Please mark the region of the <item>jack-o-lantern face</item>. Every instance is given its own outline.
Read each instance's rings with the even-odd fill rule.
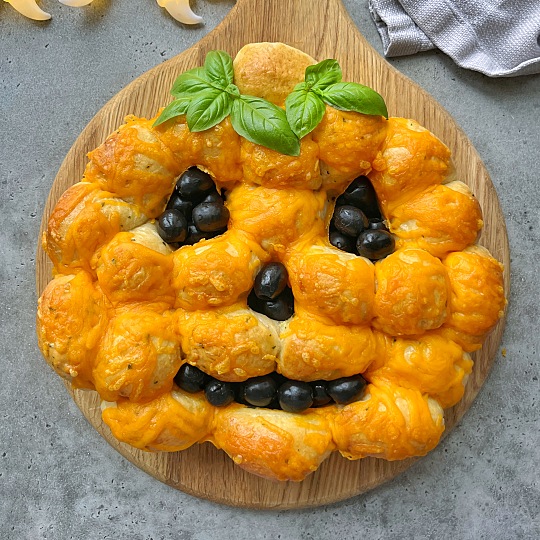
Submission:
[[[204,132],[191,133],[183,115],[154,128],[152,121],[132,117],[92,153],[83,180],[63,194],[51,216],[43,243],[58,272],[39,300],[38,333],[41,350],[56,371],[77,386],[97,390],[105,402],[103,418],[118,439],[145,450],[180,451],[201,440],[209,440],[247,470],[269,478],[301,480],[335,449],[352,460],[371,455],[394,460],[424,454],[436,445],[444,428],[442,409],[458,402],[473,364],[469,356],[500,317],[505,306],[501,265],[474,242],[482,225],[480,207],[465,185],[452,179],[449,151],[436,137],[411,120],[371,116],[328,108],[320,124],[301,140],[299,157],[284,155],[244,139],[234,131],[228,118]],[[247,46],[235,59],[235,81],[241,90],[281,105],[313,60],[297,50],[276,43]]]

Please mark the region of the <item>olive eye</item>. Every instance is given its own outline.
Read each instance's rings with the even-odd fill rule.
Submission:
[[[224,233],[227,229],[230,214],[228,209],[225,205],[223,197],[218,191],[210,175],[193,166],[183,173],[176,182],[175,188],[169,199],[165,211],[157,218],[157,230],[160,236],[166,243],[180,245],[192,245],[204,239],[209,239]]]
[[[332,245],[343,251],[360,255],[374,261],[381,259],[391,254],[395,248],[395,241],[385,224],[380,211],[375,191],[368,178],[362,176],[354,180],[340,197],[338,197],[330,225],[329,240]]]

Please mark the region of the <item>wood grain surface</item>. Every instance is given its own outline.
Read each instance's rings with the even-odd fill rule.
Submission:
[[[150,117],[171,99],[169,90],[179,72],[202,64],[207,51],[220,48],[233,55],[248,42],[280,41],[301,49],[317,59],[336,58],[343,69],[343,78],[371,86],[384,96],[390,115],[414,118],[444,141],[452,151],[459,179],[468,184],[482,205],[485,225],[480,241],[505,267],[505,281],[507,296],[509,289],[509,246],[504,220],[494,187],[480,158],[470,142],[445,110],[427,93],[393,68],[373,50],[359,33],[339,0],[239,0],[228,16],[216,29],[190,49],[140,76],[106,104],[82,132],[67,155],[52,186],[42,220],[42,231],[60,195],[71,185],[80,180],[87,160],[86,153],[102,143],[108,134],[117,128],[127,114]],[[68,388],[77,404],[92,425],[111,445],[130,461],[159,480],[195,496],[230,505],[257,508],[299,508],[333,503],[364,492],[391,479],[409,467],[415,460],[388,462],[371,458],[350,462],[335,453],[320,466],[319,470],[300,483],[283,483],[267,481],[244,472],[223,453],[207,443],[176,453],[148,453],[137,450],[115,440],[101,420],[98,395],[94,392],[74,391]],[[475,366],[462,401],[445,414],[447,434],[468,409],[487,376],[496,356],[504,325],[504,318],[488,338],[482,350],[474,355]],[[38,245],[37,262],[37,289],[39,295],[51,279],[52,264]]]

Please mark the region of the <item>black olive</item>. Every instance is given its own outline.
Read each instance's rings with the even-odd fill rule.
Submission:
[[[205,385],[205,396],[209,403],[217,407],[225,406],[229,404],[233,401],[235,396],[234,387],[231,383],[213,379]]]
[[[209,203],[203,202],[194,207],[192,214],[193,222],[199,231],[206,232],[214,232],[222,229],[227,226],[229,218],[229,210],[225,207],[223,203]]]
[[[366,384],[366,382],[361,375],[353,375],[355,376],[341,378],[327,382],[327,392],[334,401],[339,404],[347,404],[356,401],[362,397]]]
[[[218,203],[223,204],[223,199],[221,195],[219,194],[217,190],[213,190],[208,193],[204,198],[202,202],[207,203]]]
[[[289,380],[289,379],[280,373],[279,374],[276,370],[269,375],[275,380],[278,387]]]
[[[248,405],[244,398],[244,388],[245,382],[240,382],[238,383],[233,383],[234,397],[234,401],[241,404]]]
[[[345,235],[339,231],[336,230],[329,233],[329,239],[331,244],[341,250],[351,253],[356,253],[356,240],[352,237]]]
[[[388,230],[382,218],[373,218],[369,220],[369,227],[367,227],[371,230]]]
[[[357,240],[357,250],[358,254],[372,260],[379,260],[389,255],[394,251],[395,245],[394,237],[387,230],[367,230],[360,234]]]
[[[313,395],[313,406],[318,407],[323,406],[331,402],[331,398],[327,392],[326,381],[315,381],[311,383]]]
[[[334,225],[336,229],[346,235],[353,237],[357,237],[364,229],[368,227],[369,223],[368,219],[361,210],[350,205],[346,205],[344,206],[336,207],[333,218]]]
[[[278,386],[276,382],[270,375],[267,376],[253,377],[243,383],[243,400],[247,403],[259,407],[266,407],[271,404],[275,396]]]
[[[257,296],[262,299],[274,299],[280,294],[281,294],[287,285],[288,277],[288,273],[286,268],[282,263],[272,262],[263,266],[256,276],[254,283],[254,291]]]
[[[196,228],[194,224],[188,224],[188,232],[187,237],[183,243],[185,245],[191,245],[195,244],[201,240],[208,238],[208,233],[201,232]]]
[[[195,225],[192,223],[188,225],[188,232],[187,237],[183,243],[183,245],[191,245],[195,244],[201,240],[205,239],[209,239],[213,238],[222,234],[226,231],[226,228],[213,232],[203,232],[198,230]]]
[[[274,320],[280,321],[284,321],[290,318],[294,312],[294,298],[291,289],[287,287],[281,294],[274,299],[261,301],[261,313]]]
[[[196,367],[186,363],[181,366],[174,378],[174,380],[179,387],[185,391],[191,393],[195,393],[201,391],[207,383],[209,376]]]
[[[362,210],[366,216],[373,218],[381,216],[375,191],[371,183],[367,177],[361,176],[356,179],[349,185],[344,193],[338,198],[337,205],[346,204],[354,206]]]
[[[156,225],[157,232],[165,242],[170,243],[183,242],[187,235],[187,221],[184,215],[178,210],[170,209],[164,211],[157,220]]]
[[[193,201],[201,201],[209,191],[215,188],[214,183],[210,175],[195,167],[192,167],[183,173],[179,178],[176,184],[176,190],[182,198]]]
[[[313,400],[313,394],[311,386],[306,382],[290,380],[281,385],[278,390],[278,398],[282,410],[289,412],[297,413],[305,410],[312,406]]]
[[[171,196],[169,200],[167,205],[167,209],[172,209],[180,211],[186,218],[189,222],[193,206],[193,202],[185,199],[181,198],[178,193],[174,192]]]
[[[249,294],[247,299],[247,303],[250,308],[255,311],[259,313],[262,313],[264,302],[264,301],[257,297],[253,289],[252,289]]]

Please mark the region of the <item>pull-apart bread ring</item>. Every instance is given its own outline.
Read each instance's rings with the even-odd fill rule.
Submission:
[[[54,265],[54,275],[38,302],[38,334],[40,349],[53,369],[77,388],[96,390],[102,398],[103,419],[118,440],[145,451],[180,451],[205,440],[224,450],[242,468],[269,479],[302,481],[334,450],[351,460],[372,456],[392,461],[425,454],[436,446],[444,429],[443,410],[459,402],[473,365],[471,356],[502,315],[506,304],[501,264],[475,242],[483,224],[481,208],[467,186],[456,178],[447,146],[413,120],[343,111],[326,104],[321,122],[301,140],[298,156],[283,154],[239,136],[228,116],[208,130],[190,131],[184,113],[155,126],[155,120],[131,117],[90,154],[84,177],[64,193],[51,214],[42,244]],[[350,377],[367,381],[363,393],[350,402],[336,400],[298,412],[283,410],[275,403],[256,407],[240,398],[221,406],[213,405],[203,391],[187,391],[176,376],[185,367],[195,366],[209,380],[242,388],[250,379],[271,374],[274,380],[326,384]],[[210,178],[225,202],[227,228],[185,244],[163,241],[159,223],[180,175],[196,167]],[[234,80],[241,94],[261,97],[284,109],[286,98],[316,61],[302,52],[282,44],[261,43],[245,46],[234,60]],[[380,258],[362,256],[329,242],[337,200],[361,176],[375,189],[385,230],[396,249]],[[260,270],[273,262],[286,269],[289,298],[294,298],[294,313],[275,319],[255,310],[250,300]]]

